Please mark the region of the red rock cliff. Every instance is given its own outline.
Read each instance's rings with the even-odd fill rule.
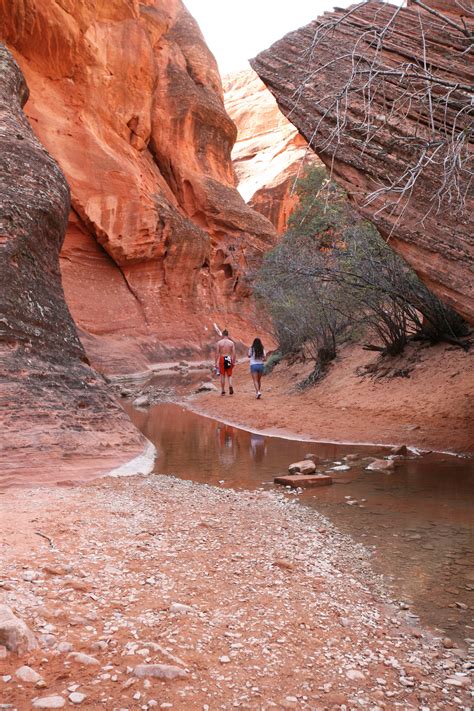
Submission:
[[[13,484],[48,482],[71,477],[75,479],[95,476],[129,460],[143,450],[145,441],[108,393],[103,379],[87,365],[86,358],[64,299],[59,270],[59,254],[67,223],[69,207],[69,190],[62,171],[34,135],[22,111],[29,93],[20,70],[7,48],[0,44],[0,284],[0,343],[2,456],[0,466],[0,487]]]
[[[321,162],[295,128],[281,112],[273,96],[258,77],[251,69],[226,76],[223,80],[225,107],[237,127],[238,132],[232,155],[239,191],[247,203],[270,220],[280,234],[284,232],[290,215],[296,204],[295,181],[298,176],[303,174],[304,168]]]
[[[245,274],[275,237],[272,225],[247,207],[235,189],[230,154],[237,130],[224,110],[219,73],[196,23],[179,0],[111,0],[99,3],[89,0],[0,0],[1,32],[25,73],[32,94],[27,113],[38,136],[62,166],[71,187],[72,209],[61,261],[65,294],[89,357],[106,370],[138,370],[148,361],[179,355],[192,355],[214,340],[213,323],[228,325],[234,336],[247,339],[252,331]]]
[[[469,87],[472,83],[472,63],[469,53],[469,27],[473,29],[473,20],[450,17],[444,19],[418,7],[400,8],[374,1],[349,12],[337,10],[288,35],[250,62],[252,66],[275,96],[281,109],[305,137],[350,195],[361,213],[372,221],[395,249],[401,253],[434,292],[474,323],[473,235],[473,209],[468,163],[473,148],[469,143],[471,116]]]

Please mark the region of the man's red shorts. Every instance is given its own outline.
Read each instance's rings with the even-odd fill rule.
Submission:
[[[219,361],[219,371],[220,375],[223,375],[232,376],[233,368],[232,364],[231,367],[226,369],[224,367],[224,357],[226,356],[220,356]]]

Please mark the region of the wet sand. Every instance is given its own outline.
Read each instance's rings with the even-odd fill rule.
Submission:
[[[413,623],[407,610],[391,605],[379,579],[371,572],[371,551],[336,530],[323,516],[294,505],[292,500],[274,492],[236,492],[160,476],[107,479],[73,488],[11,489],[0,497],[2,570],[1,601],[11,606],[29,625],[41,642],[42,648],[19,658],[10,653],[1,663],[0,701],[22,711],[28,709],[32,698],[57,695],[66,700],[70,693],[84,693],[83,709],[145,709],[155,708],[198,709],[283,709],[398,708],[469,709],[466,650],[446,649],[441,639]],[[165,663],[179,670],[181,678],[166,681],[138,677],[138,666]],[[41,689],[17,679],[14,671],[26,663],[42,676]],[[96,661],[86,664],[76,660],[69,652],[84,652]]]

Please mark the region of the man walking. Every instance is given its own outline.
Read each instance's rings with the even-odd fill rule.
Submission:
[[[222,332],[222,337],[217,343],[215,357],[215,365],[219,372],[221,385],[221,395],[225,395],[225,378],[228,377],[229,390],[229,394],[233,396],[234,392],[232,385],[232,373],[236,358],[235,353],[235,343],[228,337],[228,332],[225,328]]]

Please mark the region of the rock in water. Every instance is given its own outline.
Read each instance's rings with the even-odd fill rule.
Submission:
[[[101,377],[89,367],[74,324],[65,302],[59,268],[59,253],[64,237],[69,211],[69,189],[62,171],[34,135],[21,109],[28,97],[28,89],[19,67],[5,46],[0,45],[0,308],[2,320],[0,336],[0,357],[4,381],[2,393],[6,404],[1,424],[2,433],[8,443],[8,451],[3,457],[0,485],[3,477],[10,484],[43,480],[47,476],[54,480],[97,475],[141,453],[145,441],[109,394]],[[117,448],[110,449],[111,438],[117,441]]]
[[[366,468],[367,470],[376,471],[393,471],[395,468],[395,463],[391,460],[380,459],[376,459],[370,463]]]
[[[32,651],[38,647],[35,637],[23,620],[19,619],[7,605],[0,605],[0,645],[4,646],[7,650],[21,654]]]
[[[303,460],[289,465],[288,469],[290,473],[299,473],[307,475],[313,474],[316,470],[316,466],[314,460]]]
[[[473,32],[474,20],[468,16],[454,18],[462,30],[449,29],[445,20],[415,6],[399,9],[388,3],[373,0],[352,11],[338,9],[285,36],[249,63],[274,95],[282,112],[288,117],[331,171],[333,176],[347,191],[361,214],[372,221],[391,246],[403,256],[432,290],[467,319],[474,323],[473,235],[474,231],[472,196],[468,191],[469,172],[458,168],[458,161],[468,156],[469,148],[463,141],[469,140],[470,67],[469,40],[463,30],[463,22]],[[418,159],[422,161],[424,149],[426,161],[423,172],[417,175],[410,192],[410,199],[397,204],[400,187],[405,186]],[[367,91],[371,94],[370,120],[373,140],[366,143],[363,138]],[[408,67],[422,67],[426,60],[431,77],[439,77],[441,84],[415,77]],[[358,56],[357,66],[361,71],[349,91],[345,90],[354,70],[354,50]],[[437,95],[432,116],[426,90],[428,84]],[[369,86],[368,73],[373,62],[379,74]],[[451,166],[455,181],[448,190],[444,182]],[[446,144],[440,147],[440,126],[446,125]],[[462,14],[462,6],[451,1],[449,10]],[[376,190],[393,183],[396,190],[391,193]],[[463,210],[460,195],[466,195],[467,202]],[[450,143],[451,128],[457,139]],[[389,33],[382,31],[390,23]],[[343,97],[337,109],[337,97]]]

